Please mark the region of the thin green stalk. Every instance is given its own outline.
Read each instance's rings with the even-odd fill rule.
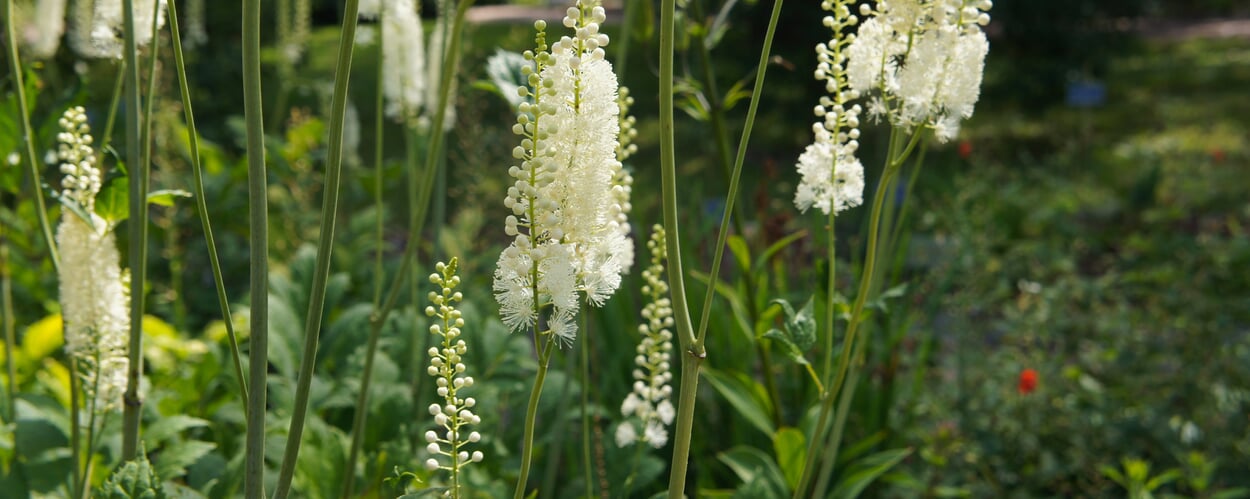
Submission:
[[[644,446],[642,442],[634,442],[633,444],[635,448],[634,456],[631,462],[630,472],[625,479],[624,488],[624,492],[621,497],[629,498],[635,481],[637,477],[637,473],[643,451]],[[620,424],[633,424],[628,422],[623,422]]]
[[[861,374],[860,370],[852,370],[847,379],[847,389],[840,394],[836,415],[826,454],[831,457],[824,462],[816,484],[815,492],[817,496],[828,489],[845,426],[855,394],[855,390]],[[866,341],[861,340],[855,348],[861,352],[857,352],[857,357],[862,354],[862,350],[866,350]]]
[[[218,255],[210,221],[203,181],[203,174],[199,152],[198,135],[193,114],[181,43],[181,39],[175,2],[170,2],[168,6],[175,64],[184,115],[188,130],[189,153],[193,176],[194,195],[205,238],[219,306],[227,333],[236,377],[239,383],[243,411],[246,416],[248,409],[247,383],[242,366],[239,345],[230,310]]]
[[[838,392],[844,388],[843,382],[846,378],[847,371],[851,366],[850,358],[857,330],[875,270],[881,213],[885,197],[899,166],[915,147],[921,134],[915,134],[901,153],[888,155],[885,167],[876,189],[873,200],[868,228],[868,245],[864,267],[861,273],[858,289],[851,313],[834,381],[826,385],[822,400],[821,409],[816,429],[808,445],[808,455],[798,486],[795,490],[795,498],[804,497],[811,483],[815,466],[822,456],[816,450],[824,440],[832,406]],[[824,459],[836,459],[836,456],[825,456]],[[891,144],[896,142],[892,131]]]
[[[402,260],[401,267],[392,283],[386,304],[370,317],[371,329],[366,352],[366,370],[363,375],[354,418],[342,497],[350,497],[355,475],[355,465],[367,419],[368,388],[371,377],[372,360],[376,353],[377,338],[407,275],[410,271],[420,234],[426,220],[436,169],[434,165],[442,150],[446,115],[446,104],[450,96],[451,82],[458,70],[461,41],[465,14],[473,0],[460,0],[452,26],[452,33],[444,55],[440,81],[438,106],[431,124],[431,135],[416,205],[418,209],[411,215],[413,219],[410,225],[416,232],[410,231]]]
[[[111,143],[113,130],[117,111],[120,105],[121,97],[123,93],[126,71],[126,67],[124,59],[118,63],[113,93],[111,98],[100,146],[101,150],[107,149]]]
[[[724,107],[716,82],[710,51],[704,39],[699,39],[692,42],[698,49],[700,65],[705,83],[709,118],[712,128],[718,161],[725,175],[729,177],[731,184],[735,183],[738,175],[731,173],[729,132],[726,123]],[[742,221],[745,217],[741,207],[726,203],[725,214],[734,213],[732,220],[735,233],[742,235],[743,231]],[[695,19],[702,23],[702,2],[698,0],[693,0],[693,6]],[[738,189],[732,185],[729,190],[731,196],[736,195]],[[716,246],[719,252],[724,250],[724,245]],[[777,400],[773,399],[773,405],[776,406]]]
[[[827,281],[825,319],[826,329],[825,356],[823,372],[827,375],[832,372],[834,337],[834,333],[836,325],[834,312],[835,306],[836,278],[836,233],[835,229],[836,211],[831,209],[828,218],[827,228],[828,236],[828,277]],[[819,392],[824,394],[823,389]]]
[[[9,67],[13,79],[18,105],[19,119],[24,146],[23,150],[32,179],[36,212],[42,233],[55,269],[59,272],[59,255],[47,216],[40,173],[34,147],[34,131],[30,122],[25,91],[24,75],[19,55],[13,12],[12,0],[3,0],[3,14],[8,50]]]
[[[694,336],[685,295],[684,272],[680,256],[680,245],[677,216],[672,92],[673,70],[674,17],[675,7],[673,0],[663,0],[661,8],[660,53],[660,93],[661,159],[664,223],[666,234],[666,252],[669,263],[668,271],[679,341],[686,354],[682,356],[682,373],[678,405],[678,413],[668,494],[671,499],[680,499],[684,492],[699,372],[702,363],[706,358],[705,339],[710,316],[713,288],[709,286],[702,311],[698,334]],[[734,207],[747,146],[765,81],[767,64],[783,1],[777,0],[774,4],[760,58],[748,113],[730,181],[725,210],[722,216],[709,282],[716,282],[727,237],[727,229]]]
[[[82,474],[79,467],[82,461],[81,436],[81,424],[79,408],[81,404],[79,390],[78,369],[76,356],[70,354],[70,376],[70,385],[71,463],[72,488],[71,493],[81,490],[81,485],[83,481]],[[14,421],[11,413],[8,421]],[[7,359],[13,355],[7,355]]]
[[[614,68],[619,80],[624,82],[628,60],[629,49],[632,41],[632,28],[638,9],[636,5],[638,0],[623,0],[623,18],[621,32],[617,40],[613,40],[613,47],[616,55]]]
[[[328,159],[318,248],[305,327],[304,347],[297,381],[293,412],[277,484],[273,495],[274,499],[284,499],[288,494],[298,456],[307,410],[310,388],[314,370],[331,262],[342,170],[342,141],[351,63],[358,17],[358,0],[345,0],[331,109]]]
[[[15,353],[17,349],[14,310],[12,299],[11,273],[8,260],[9,256],[8,241],[3,232],[3,227],[0,227],[0,304],[2,308],[6,351],[5,360],[7,377],[6,390],[6,421],[15,421],[15,409],[14,396],[16,392],[16,376]]]
[[[920,169],[924,162],[928,144],[927,140],[921,142],[919,150],[913,163],[913,167],[903,194],[902,206],[899,209],[896,221],[885,246],[893,251],[898,249],[898,243],[900,239],[902,229],[911,205],[911,196],[918,178]],[[897,278],[897,274],[898,268],[890,282],[895,282]]]
[[[523,499],[525,495],[527,478],[531,467],[536,415],[538,406],[546,376],[553,347],[555,342],[548,332],[545,344],[538,352],[538,369],[527,406],[526,421],[524,431],[522,453],[522,461],[517,483],[514,493],[514,499]],[[535,342],[539,342],[542,335],[538,330],[538,326],[534,325]]]
[[[591,337],[588,331],[588,317],[590,313],[589,307],[580,316],[582,337],[580,342],[581,384],[580,390],[582,443],[583,451],[583,466],[586,498],[594,498],[594,492],[592,476],[590,427],[588,389],[590,380],[589,369],[589,341]]]
[[[124,395],[122,457],[123,461],[134,460],[137,452],[142,401],[138,392],[143,367],[142,346],[142,321],[145,305],[144,285],[146,278],[148,225],[148,203],[149,165],[145,160],[150,158],[150,149],[144,149],[149,128],[144,128],[140,119],[140,98],[138,56],[135,38],[136,31],[133,0],[123,0],[125,40],[123,54],[126,61],[125,93],[127,140],[127,162],[129,169],[129,212],[128,225],[130,282],[130,325],[128,350],[129,360],[126,389]],[[157,45],[155,39],[151,47],[152,55],[150,71],[154,72],[155,56]],[[146,115],[150,123],[151,106]],[[160,6],[154,3],[154,10]]]
[[[260,499],[264,498],[265,442],[265,422],[267,395],[268,347],[268,253],[267,174],[265,163],[263,110],[260,62],[260,36],[261,0],[243,0],[242,27],[242,55],[245,119],[247,127],[247,148],[250,244],[250,329],[248,406],[252,409],[247,413],[246,450],[244,482],[245,494],[248,499]]]
[[[375,105],[375,128],[374,169],[375,179],[374,190],[376,218],[375,228],[377,245],[374,266],[374,292],[373,305],[375,309],[380,305],[382,297],[384,281],[383,268],[383,260],[385,245],[384,236],[384,198],[383,194],[384,186],[383,176],[384,166],[384,79],[383,48],[385,41],[383,30],[378,28],[377,33],[378,38],[376,58]],[[379,9],[377,25],[382,26],[385,9]]]

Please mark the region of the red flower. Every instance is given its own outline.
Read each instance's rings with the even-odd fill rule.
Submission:
[[[967,140],[963,140],[958,145],[958,153],[961,158],[966,160],[972,155],[973,149],[971,142]]]
[[[1019,394],[1026,395],[1034,391],[1037,387],[1038,375],[1037,371],[1031,368],[1027,368],[1022,370],[1019,376],[1018,387]]]
[[[1221,149],[1218,148],[1211,150],[1211,158],[1217,163],[1222,163],[1226,157],[1225,152]]]

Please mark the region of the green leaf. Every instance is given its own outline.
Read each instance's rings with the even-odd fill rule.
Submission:
[[[153,191],[148,193],[147,198],[148,203],[158,205],[170,207],[174,205],[175,199],[179,197],[186,198],[191,198],[192,194],[184,190],[171,189]]]
[[[778,343],[783,347],[782,352],[792,361],[800,365],[810,365],[808,361],[801,350],[793,343],[787,334],[777,329],[771,329],[762,336]]]
[[[174,477],[186,474],[186,468],[193,464],[206,454],[216,448],[216,443],[201,441],[191,440],[171,444],[157,454],[156,473],[161,476]]]
[[[761,268],[767,262],[773,258],[778,252],[787,247],[796,241],[807,236],[807,230],[801,230],[794,233],[790,234],[775,242],[762,252],[754,264],[756,268]]]
[[[802,473],[806,458],[806,439],[801,431],[792,427],[783,427],[776,432],[773,437],[773,444],[778,463],[791,490],[797,487]]]
[[[155,448],[176,435],[185,430],[192,428],[209,426],[209,422],[205,420],[185,415],[175,415],[162,418],[148,427],[144,432],[144,440]]]
[[[1239,499],[1247,497],[1250,497],[1250,489],[1244,488],[1237,488],[1233,489],[1229,489],[1216,492],[1211,495],[1211,499]]]
[[[793,342],[801,351],[805,352],[813,346],[816,340],[816,320],[814,319],[813,304],[813,299],[809,299],[800,311],[795,315],[787,319],[787,332]]]
[[[127,462],[113,473],[105,483],[96,489],[95,497],[101,499],[163,499],[167,497],[161,483],[146,457],[146,453],[141,450],[139,456],[134,460]]]
[[[129,217],[129,209],[128,176],[118,176],[107,182],[101,189],[96,198],[95,213],[111,224],[115,224],[125,220]]]
[[[851,499],[857,497],[875,480],[913,452],[911,448],[904,448],[884,451],[873,454],[858,461],[850,466],[844,476],[838,483],[830,497],[842,499]]]
[[[416,499],[428,497],[441,497],[448,489],[448,487],[431,487],[420,491],[406,494],[395,499]]]
[[[736,409],[738,413],[752,425],[770,437],[776,431],[769,415],[772,409],[759,383],[741,374],[734,375],[705,367],[702,371],[704,378]]]
[[[752,497],[780,497],[786,495],[785,479],[775,461],[763,451],[749,446],[739,445],[728,451],[718,454],[718,459],[725,464],[746,484],[764,485],[765,489],[761,491],[753,486],[753,492],[764,492],[764,494],[753,494]]]
[[[730,235],[727,240],[727,244],[738,264],[740,269],[749,272],[750,268],[750,253],[746,242],[741,236],[735,235]]]

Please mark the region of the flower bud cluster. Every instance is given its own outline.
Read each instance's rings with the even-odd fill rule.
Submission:
[[[633,373],[634,383],[633,390],[622,403],[622,415],[627,418],[636,418],[637,428],[634,420],[627,420],[618,425],[615,436],[618,446],[625,446],[640,440],[656,448],[663,447],[667,441],[668,435],[666,427],[671,425],[676,413],[670,400],[672,392],[671,382],[672,376],[670,360],[673,336],[671,330],[674,324],[672,305],[669,296],[669,287],[664,279],[665,243],[665,233],[662,226],[655,225],[647,245],[652,254],[651,265],[643,271],[644,285],[641,292],[650,299],[641,312],[645,321],[638,328],[643,338],[637,348]]]
[[[61,193],[64,198],[74,201],[87,212],[92,212],[94,205],[94,200],[101,187],[101,171],[96,165],[96,156],[92,146],[93,140],[84,107],[78,106],[67,109],[57,123],[63,131],[56,135],[59,143],[56,155],[60,163],[60,172],[64,175]]]
[[[857,36],[848,49],[850,87],[863,94],[878,93],[867,108],[873,118],[888,118],[892,124],[909,129],[921,126],[933,129],[939,141],[947,141],[958,133],[959,121],[970,116],[978,99],[988,42],[981,28],[990,21],[991,0],[881,0],[873,7],[863,3],[859,13],[866,19],[859,27]]]
[[[459,390],[474,386],[474,378],[467,375],[463,356],[467,353],[467,345],[460,335],[465,322],[455,305],[463,299],[462,293],[454,290],[460,283],[460,277],[456,273],[458,260],[453,257],[449,263],[438,263],[435,268],[437,272],[430,275],[429,280],[439,288],[438,292],[430,292],[428,298],[432,304],[425,309],[426,315],[440,319],[430,327],[430,332],[443,338],[441,345],[429,348],[430,364],[426,372],[436,379],[437,392],[444,402],[430,405],[428,409],[439,429],[426,432],[427,449],[433,456],[426,461],[426,467],[431,470],[442,469],[452,472],[452,484],[459,486],[458,475],[464,465],[483,460],[483,453],[478,450],[471,452],[464,449],[467,444],[479,442],[482,436],[476,431],[466,431],[468,426],[480,424],[481,418],[472,411],[477,402],[473,397],[460,398]],[[448,464],[444,464],[438,456],[444,456]]]
[[[863,168],[857,156],[861,107],[857,103],[849,106],[849,102],[860,97],[860,92],[848,84],[847,47],[854,39],[854,35],[843,36],[842,32],[860,21],[848,8],[849,0],[824,0],[821,7],[830,13],[822,19],[822,24],[833,31],[831,40],[817,44],[816,49],[818,63],[813,77],[824,82],[827,95],[821,97],[813,111],[818,120],[812,127],[815,138],[800,157],[797,165],[801,180],[795,195],[795,205],[804,212],[814,205],[826,214],[839,212],[862,203],[863,180]]]
[[[121,59],[123,49],[123,23],[124,19],[123,4],[121,0],[72,1],[73,10],[72,14],[71,31],[68,38],[73,49],[81,56],[91,58],[108,58]],[[136,48],[146,47],[157,34],[153,29],[153,14],[156,14],[156,26],[158,30],[164,25],[167,0],[135,0],[133,6]]]

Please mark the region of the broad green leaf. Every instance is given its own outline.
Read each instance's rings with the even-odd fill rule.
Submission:
[[[128,177],[120,176],[108,181],[101,189],[96,198],[95,205],[95,213],[111,224],[115,224],[125,220],[129,217],[129,208]]]
[[[718,459],[725,464],[746,484],[764,485],[765,489],[761,491],[752,486],[752,492],[764,492],[751,496],[756,498],[769,497],[780,497],[786,495],[785,478],[777,464],[771,457],[761,450],[744,445],[740,445],[717,455]]]
[[[805,352],[813,346],[816,340],[816,321],[813,315],[813,300],[809,298],[803,308],[799,310],[797,314],[787,319],[787,332],[796,346],[802,351]]]
[[[773,445],[777,460],[786,480],[788,487],[792,490],[797,487],[806,459],[806,438],[800,430],[792,427],[783,427],[776,432],[773,437]]]
[[[853,444],[840,451],[838,455],[838,466],[841,467],[852,462],[870,450],[885,439],[886,435],[885,431],[879,431]]]
[[[775,430],[770,415],[772,409],[760,384],[743,375],[734,375],[705,367],[702,371],[704,377],[738,412],[745,419],[753,426],[771,437]]]
[[[166,189],[153,191],[148,193],[147,198],[148,203],[163,206],[173,206],[176,198],[180,197],[185,198],[191,198],[192,194],[184,190],[174,189]]]
[[[185,430],[192,428],[209,426],[209,422],[205,420],[185,415],[175,415],[162,418],[145,429],[143,436],[144,441],[149,445],[156,447]]]
[[[839,481],[830,497],[842,499],[851,499],[857,497],[875,480],[894,466],[903,459],[912,453],[912,449],[905,448],[883,451],[870,455],[852,464]]]
[[[193,464],[206,454],[216,448],[216,443],[194,440],[189,440],[169,445],[156,454],[156,462],[155,471],[160,476],[177,477],[185,474],[187,467]]]
[[[727,244],[738,264],[740,269],[746,271],[750,271],[750,253],[747,244],[743,238],[737,235],[730,235],[727,240]]]

